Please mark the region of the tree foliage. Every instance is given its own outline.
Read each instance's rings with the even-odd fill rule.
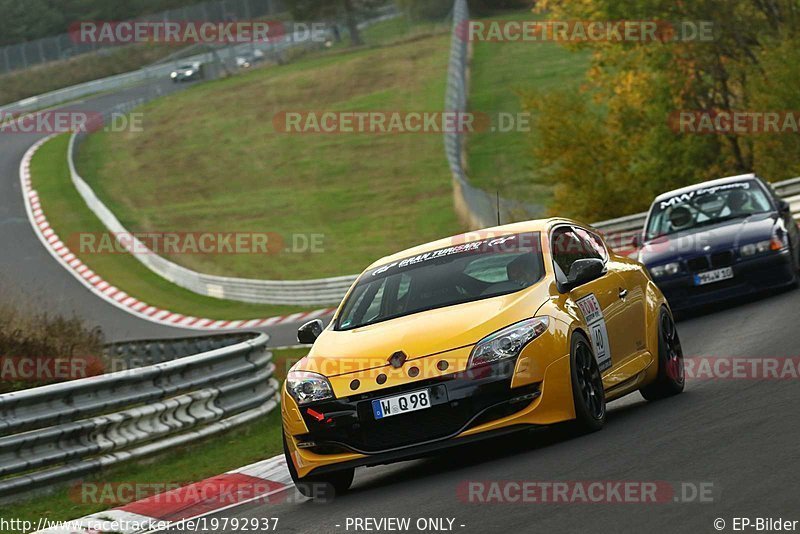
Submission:
[[[800,57],[796,27],[800,10],[796,0],[694,0],[690,2],[655,0],[620,2],[613,0],[543,0],[538,5],[553,20],[611,20],[712,21],[714,31],[712,40],[571,43],[567,46],[592,48],[594,61],[581,91],[541,94],[533,91],[525,97],[525,106],[534,112],[537,140],[533,154],[540,166],[538,170],[556,185],[553,212],[594,220],[645,209],[654,195],[669,189],[725,175],[756,171],[769,180],[785,179],[800,174],[800,136],[783,133],[740,135],[681,133],[672,127],[669,119],[679,111],[753,111],[800,110],[800,93],[796,91],[800,77],[794,65]]]
[[[363,44],[358,24],[359,20],[371,10],[386,4],[388,0],[328,0],[324,1],[316,0],[286,0],[287,7],[295,19],[302,20],[316,20],[343,21],[349,33],[351,44],[355,46]]]

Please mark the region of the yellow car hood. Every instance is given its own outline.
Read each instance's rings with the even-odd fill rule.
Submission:
[[[486,336],[504,327],[534,316],[536,312],[549,297],[548,283],[541,281],[528,288],[511,294],[420,312],[350,330],[336,331],[328,327],[318,338],[308,356],[299,361],[293,369],[316,372],[331,377],[386,366],[391,355],[398,351],[404,352],[409,360],[415,359],[473,345]]]

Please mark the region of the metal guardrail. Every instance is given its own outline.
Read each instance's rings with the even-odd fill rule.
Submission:
[[[0,74],[26,69],[56,61],[63,61],[103,50],[118,48],[116,43],[97,43],[81,42],[76,35],[69,33],[57,35],[0,47]],[[285,12],[285,7],[280,0],[214,0],[138,17],[136,21],[158,22],[163,21],[196,21],[251,20]]]
[[[147,248],[141,241],[124,239],[120,244],[141,252],[134,255],[141,263],[166,280],[195,293],[216,298],[258,303],[310,306],[337,304],[357,277],[352,275],[310,280],[261,280],[211,275],[197,272],[170,261],[152,252],[140,253]],[[471,185],[467,177],[463,163],[463,136],[457,132],[447,132],[445,136],[446,155],[451,169],[456,210],[471,228],[482,228],[496,225],[497,215],[496,197]],[[445,108],[449,111],[466,112],[468,97],[469,42],[458,33],[470,16],[466,0],[455,0],[453,12],[453,29]],[[127,236],[131,234],[100,199],[77,171],[74,161],[75,154],[86,134],[78,131],[70,140],[68,160],[72,181],[92,212],[99,218],[110,232]],[[613,248],[624,251],[630,251],[632,237],[642,228],[646,214],[642,213],[596,223],[595,227],[605,232]],[[500,207],[507,221],[511,214],[534,214],[537,207],[506,199],[500,199]],[[774,184],[780,194],[787,196],[800,193],[800,178]],[[111,112],[127,112],[146,101],[138,100],[114,108]]]
[[[307,280],[260,280],[212,275],[196,272],[168,260],[150,251],[134,254],[139,261],[158,275],[179,286],[195,293],[210,297],[254,303],[307,306],[318,306],[338,304],[357,276],[353,275]],[[90,93],[115,89],[141,82],[160,76],[165,78],[173,67],[172,63],[163,66],[97,81],[36,97],[35,102],[24,102],[22,107],[37,109],[70,101]],[[73,183],[90,209],[113,234],[132,235],[102,202],[78,172],[74,163],[74,157],[81,142],[86,137],[86,132],[77,132],[71,136],[68,154],[68,162]],[[268,44],[270,53],[274,54],[289,48],[319,46],[323,45],[310,39],[301,39],[301,34],[289,34],[285,40]],[[374,23],[395,18],[401,14],[392,4],[389,8],[381,10],[376,17],[361,22],[358,27],[365,28]],[[135,107],[163,95],[159,92],[147,97],[119,105],[105,113],[106,117],[115,112],[128,112]],[[193,58],[182,58],[180,62],[195,60],[210,64],[214,58],[210,52]],[[133,239],[129,244],[129,250],[143,251],[148,250],[141,241]],[[6,108],[0,108],[0,116],[4,112],[19,112],[18,103]],[[240,48],[246,51],[253,43],[233,47],[234,53]]]
[[[122,224],[80,175],[75,166],[74,157],[79,146],[86,133],[76,132],[71,137],[68,152],[68,163],[73,184],[90,209],[103,223],[112,234],[117,235],[132,236],[132,239],[120,239],[119,244],[131,251],[136,251],[133,256],[152,271],[169,281],[183,288],[202,295],[246,302],[294,305],[319,305],[338,304],[356,277],[355,275],[309,280],[261,280],[219,276],[200,273],[179,265],[151,251],[129,231]],[[123,105],[111,111],[125,111],[133,105]]]
[[[225,62],[224,69],[221,65],[215,70],[236,69],[235,56],[258,49],[265,53],[265,56],[276,60],[282,60],[283,54],[288,49],[324,46],[304,33],[288,33],[283,39],[274,42],[250,43],[223,46],[186,57],[175,58],[165,62],[148,66],[138,70],[83,83],[31,97],[0,107],[0,117],[30,113],[55,106],[72,102],[93,94],[112,91],[149,82],[155,79],[167,79],[171,71],[181,64],[196,62],[216,66],[221,61]],[[217,72],[212,78],[218,77],[222,72]]]
[[[605,221],[595,222],[592,226],[601,231],[611,247],[619,253],[633,252],[634,248],[632,242],[635,235],[642,233],[648,212],[642,212]],[[789,202],[795,219],[800,221],[800,177],[780,182],[772,183],[773,188],[783,198]]]
[[[142,367],[0,395],[0,498],[90,473],[105,466],[157,452],[214,434],[264,415],[279,403],[278,382],[273,377],[272,354],[265,349],[269,337],[264,334],[241,334],[167,341],[141,341],[109,345],[106,353],[118,357],[145,356],[152,361],[167,360]],[[198,349],[211,349],[189,355]]]

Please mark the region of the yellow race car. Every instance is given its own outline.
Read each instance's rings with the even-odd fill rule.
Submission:
[[[440,449],[529,428],[569,421],[579,431],[599,430],[606,421],[606,402],[638,390],[648,401],[680,393],[684,389],[683,354],[668,303],[640,263],[612,252],[593,228],[562,218],[510,224],[428,243],[379,260],[358,277],[327,326],[317,319],[299,328],[298,341],[314,345],[308,355],[291,368],[283,387],[282,414],[285,456],[297,489],[309,496],[346,491],[352,483],[355,467],[378,465],[428,455]]]

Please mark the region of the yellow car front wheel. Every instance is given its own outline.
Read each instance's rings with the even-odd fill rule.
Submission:
[[[571,347],[571,368],[572,389],[576,418],[573,424],[577,432],[591,432],[601,429],[606,421],[606,404],[603,384],[601,374],[590,344],[588,340],[583,334],[576,332],[573,336]]]
[[[354,478],[354,468],[345,468],[333,472],[317,475],[312,474],[305,477],[300,478],[295,467],[289,451],[285,434],[283,437],[283,448],[286,461],[292,480],[300,493],[307,497],[322,500],[328,500],[347,491],[350,487]]]

